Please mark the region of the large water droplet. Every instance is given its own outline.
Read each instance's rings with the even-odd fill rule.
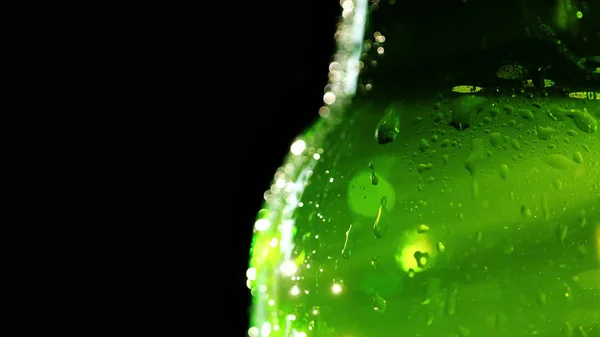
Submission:
[[[375,133],[375,137],[379,144],[386,144],[394,141],[399,133],[399,128],[400,124],[399,119],[396,113],[389,111],[380,121],[376,129]]]
[[[547,164],[556,169],[566,169],[578,167],[576,166],[578,165],[568,158],[562,155],[558,154],[551,154],[553,155],[548,155],[542,158],[543,161]]]
[[[582,131],[588,133],[592,133],[596,131],[598,127],[598,123],[596,119],[592,115],[588,113],[586,109],[582,110],[568,109],[565,114],[573,120],[578,128]]]

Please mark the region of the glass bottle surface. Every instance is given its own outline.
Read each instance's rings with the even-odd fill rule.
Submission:
[[[564,0],[535,4],[529,1],[460,1],[438,9],[407,1],[341,1],[343,14],[337,35],[339,49],[329,69],[331,82],[326,88],[320,120],[291,145],[290,154],[276,174],[256,223],[247,283],[253,296],[249,336],[389,337],[414,336],[600,336],[600,85],[598,79],[600,56],[600,6],[583,1]]]

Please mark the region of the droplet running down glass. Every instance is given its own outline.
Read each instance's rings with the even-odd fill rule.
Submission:
[[[277,171],[255,224],[246,284],[253,297],[248,335],[252,337],[433,337],[600,336],[600,40],[600,3],[589,1],[464,0],[434,2],[399,0],[340,0],[340,20],[335,37],[339,47],[329,67],[329,81],[323,93],[323,106],[315,112],[318,121],[291,144],[289,154]]]

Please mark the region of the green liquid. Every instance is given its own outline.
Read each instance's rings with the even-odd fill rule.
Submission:
[[[340,115],[327,115],[293,144],[289,157],[276,176],[263,211],[259,212],[248,278],[255,305],[251,308],[251,336],[387,337],[418,336],[600,336],[600,102],[597,97],[598,88],[586,88],[581,95],[558,89],[548,93],[524,88],[517,94],[486,89],[476,93],[455,93],[450,86],[443,90],[421,91],[419,95],[394,93],[393,83],[379,91],[375,82],[370,97],[365,86]]]

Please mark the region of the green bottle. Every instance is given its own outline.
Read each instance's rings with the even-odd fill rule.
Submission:
[[[520,8],[522,1],[455,1],[459,17],[447,18],[435,13],[419,13],[404,0],[342,0],[337,39],[339,47],[330,66],[330,78],[319,120],[293,142],[281,168],[277,171],[255,223],[247,285],[253,297],[248,335],[252,337],[546,336],[600,336],[600,99],[599,82],[563,85],[553,67],[543,74],[559,78],[531,78],[537,68],[548,66],[543,59],[528,70],[530,60],[485,60],[491,69],[482,66],[465,75],[471,61],[457,62],[437,59],[454,57],[448,49],[457,41],[472,54],[491,55],[489,49],[510,39],[491,26],[498,21],[492,3]],[[531,9],[517,21],[518,13],[508,19],[556,30],[557,39],[567,22],[578,22],[562,16],[576,15],[578,2],[569,0],[570,12],[562,0]],[[538,30],[522,26],[513,38],[529,38],[542,49],[554,42],[534,36]],[[411,50],[436,53],[423,62],[415,61]],[[414,20],[427,20],[429,14],[445,22],[429,27]],[[479,9],[492,23],[486,26],[484,20],[471,18]],[[527,20],[536,9],[542,19]],[[465,80],[478,73],[484,74],[470,82]],[[556,49],[556,58],[564,57],[562,50]],[[469,21],[481,26],[468,28]]]

